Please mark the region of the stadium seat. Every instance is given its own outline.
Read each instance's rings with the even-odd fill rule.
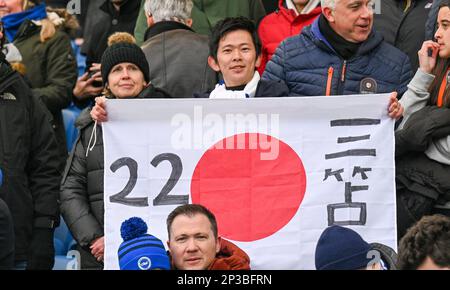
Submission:
[[[71,234],[67,226],[62,217],[61,218],[60,224],[55,230],[54,236],[55,258],[55,262],[53,270],[65,270],[69,267],[72,268],[76,268],[76,257],[69,255],[68,256],[69,252],[75,249],[76,243]]]
[[[65,130],[66,135],[67,149],[69,153],[71,151],[76,140],[78,134],[78,130],[75,126],[75,122],[77,118],[81,111],[79,108],[72,103],[68,108],[62,110]]]

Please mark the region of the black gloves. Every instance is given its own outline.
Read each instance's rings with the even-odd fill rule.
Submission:
[[[49,270],[53,269],[55,252],[53,243],[54,229],[34,228],[32,238],[29,250],[28,261],[27,266],[27,270]]]

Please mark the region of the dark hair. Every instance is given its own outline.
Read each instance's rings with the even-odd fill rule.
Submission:
[[[450,9],[450,1],[448,0],[445,0],[441,1],[441,2],[439,6],[439,9],[443,7],[449,7]]]
[[[188,204],[177,207],[168,215],[166,223],[167,223],[167,229],[169,238],[170,240],[170,230],[173,222],[176,217],[180,215],[184,215],[190,217],[192,217],[197,214],[201,214],[206,216],[210,222],[211,226],[211,230],[212,230],[215,238],[217,239],[218,235],[218,231],[217,222],[214,214],[205,207],[199,204]]]
[[[211,34],[209,42],[209,55],[217,61],[217,54],[220,40],[224,37],[230,32],[238,30],[244,30],[250,33],[255,47],[257,57],[261,54],[261,46],[257,35],[257,31],[254,22],[249,19],[245,17],[228,17],[218,22],[214,27]]]
[[[435,78],[430,86],[429,90],[430,94],[429,105],[436,105],[437,103],[440,86],[443,80],[446,76],[447,71],[450,66],[450,59],[441,59],[438,54],[437,61],[435,67],[432,72]],[[443,98],[443,105],[446,107],[450,107],[450,89],[447,88],[444,93]],[[443,0],[439,6],[439,10],[444,7],[450,8],[450,0]]]
[[[436,105],[437,103],[440,87],[445,77],[447,77],[446,73],[450,65],[450,59],[443,59],[438,56],[435,67],[431,73],[435,76],[435,77],[429,88],[430,98],[428,104],[431,105]],[[445,89],[443,97],[443,106],[448,107],[450,106],[450,89]]]
[[[405,236],[401,239],[399,247],[398,264],[398,268],[404,270],[415,270],[424,262],[427,257],[430,257],[434,263],[441,267],[450,267],[450,218],[442,215],[434,215],[432,216],[424,216],[421,220],[408,230]]]

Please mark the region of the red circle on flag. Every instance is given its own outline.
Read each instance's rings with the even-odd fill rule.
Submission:
[[[191,202],[204,205],[216,215],[220,236],[237,241],[254,241],[268,237],[280,230],[294,217],[304,197],[306,186],[306,176],[304,167],[300,158],[291,147],[274,137],[257,133],[246,133],[232,136],[221,140],[205,152],[198,163],[193,174],[191,186]]]

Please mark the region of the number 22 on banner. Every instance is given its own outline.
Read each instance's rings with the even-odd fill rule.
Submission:
[[[180,157],[172,153],[163,153],[156,156],[150,163],[156,168],[162,161],[169,161],[172,167],[171,175],[159,194],[153,201],[153,206],[172,205],[187,204],[189,200],[189,195],[184,195],[170,196],[169,194],[180,179],[183,169],[182,163]],[[117,203],[130,206],[139,207],[145,207],[149,206],[148,199],[147,197],[143,197],[131,198],[127,197],[131,192],[135,186],[137,181],[138,164],[135,160],[129,157],[124,157],[115,161],[110,168],[112,172],[116,172],[120,168],[125,166],[128,167],[130,174],[129,180],[123,190],[118,193],[111,196],[109,201],[112,203]]]

